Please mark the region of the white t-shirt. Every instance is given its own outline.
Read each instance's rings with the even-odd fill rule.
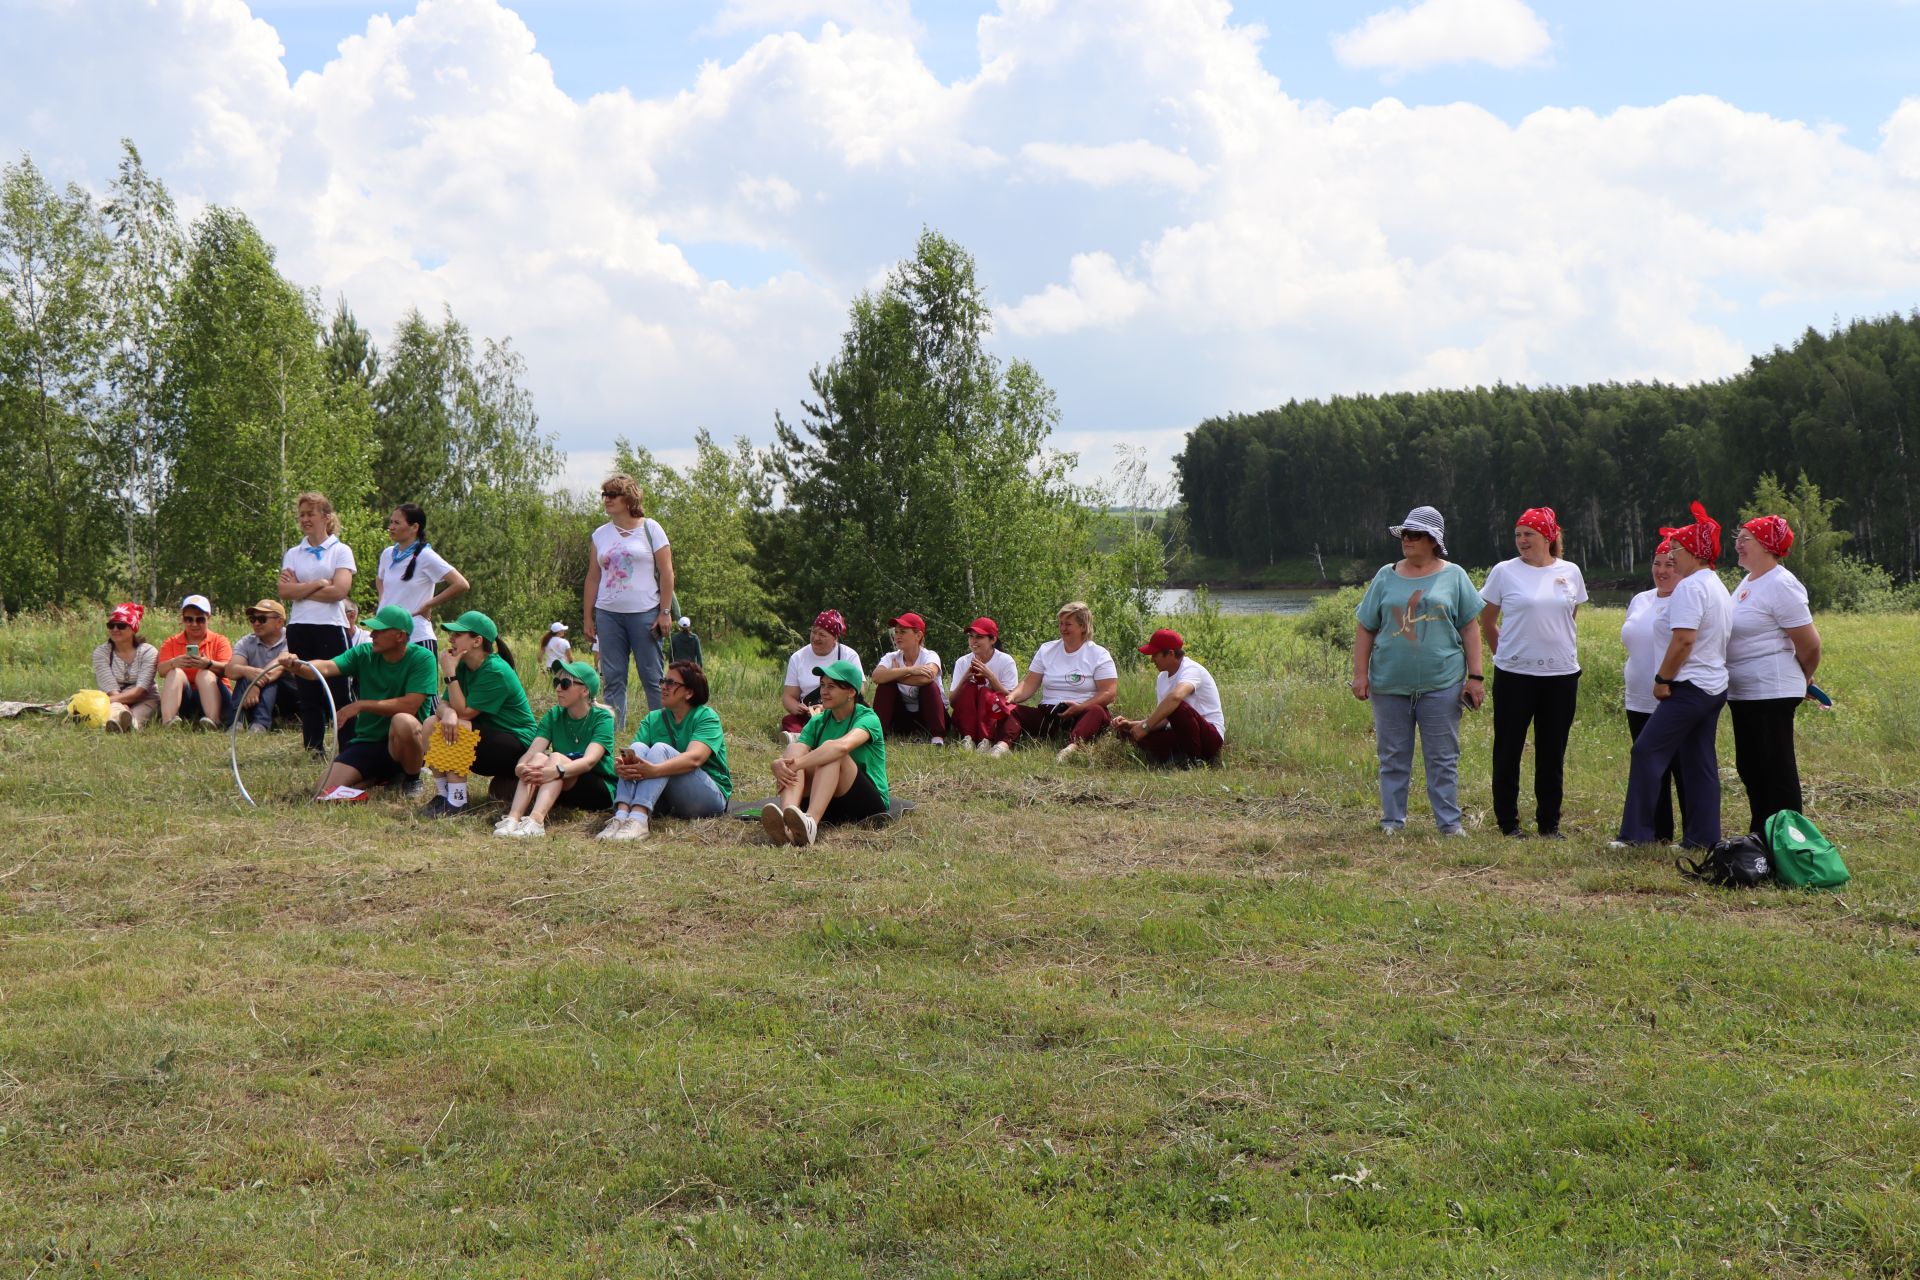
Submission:
[[[342,568],[357,573],[357,564],[352,549],[331,534],[318,548],[303,539],[283,555],[282,569],[293,569],[298,582],[331,581],[336,571]],[[345,626],[346,618],[344,600],[324,602],[308,598],[290,601],[288,623]]]
[[[940,690],[937,671],[931,686],[922,686],[900,683],[895,686],[906,709],[917,711],[921,692],[925,688]],[[898,649],[887,653],[879,660],[876,669],[904,667],[908,665]],[[940,655],[923,645],[918,660],[911,665],[922,666],[931,661],[937,668],[942,666]]]
[[[1224,741],[1225,722],[1220,698],[1215,682],[1207,670],[1191,658],[1183,658],[1178,668],[1172,673],[1156,673],[1155,698],[1157,705],[1176,684],[1191,683],[1194,689],[1185,702],[1218,732]]]
[[[1029,663],[1029,673],[1041,675],[1040,697],[1042,704],[1065,704],[1083,701],[1095,694],[1095,681],[1102,679],[1117,679],[1117,668],[1110,652],[1088,639],[1076,652],[1068,653],[1062,640],[1051,641],[1041,646]]]
[[[1710,694],[1722,693],[1728,685],[1726,658],[1732,602],[1725,586],[1713,570],[1703,567],[1681,580],[1669,599],[1668,622],[1671,630],[1692,629],[1696,632],[1694,646],[1686,662],[1673,678],[1676,682],[1685,681]]]
[[[818,688],[821,679],[811,671],[813,667],[826,665],[842,660],[851,662],[864,681],[864,668],[857,652],[841,643],[826,655],[818,655],[808,643],[790,656],[783,685],[797,688],[803,698]]]
[[[562,634],[551,634],[542,647],[540,665],[543,670],[549,670],[555,661],[563,663],[571,661],[571,642]]]
[[[1812,623],[1808,594],[1802,583],[1786,567],[1778,565],[1759,577],[1748,575],[1733,592],[1730,632],[1726,653],[1729,699],[1748,700],[1804,697],[1807,683],[1785,630]]]
[[[1666,614],[1671,597],[1661,599],[1656,588],[1635,595],[1629,604],[1621,632],[1626,658],[1623,673],[1625,705],[1628,711],[1650,714],[1658,707],[1652,682],[1672,637]]]
[[[670,545],[663,528],[651,518],[644,518],[632,530],[622,531],[610,521],[593,530],[591,537],[594,554],[601,571],[595,607],[618,613],[648,613],[661,605],[655,552]]]
[[[1003,651],[996,649],[985,665],[987,669],[999,680],[1006,691],[1011,692],[1018,682],[1017,668],[1012,657]],[[950,686],[950,692],[957,693],[970,674],[975,662],[974,654],[969,650],[956,661]]]
[[[371,643],[371,632],[364,628],[356,627],[350,633],[348,639],[348,647]]]
[[[1533,566],[1516,557],[1495,564],[1480,592],[1482,601],[1500,608],[1498,651],[1494,656],[1495,669],[1525,675],[1566,675],[1579,673],[1574,615],[1576,607],[1589,598],[1579,566],[1560,558],[1545,566]]]
[[[419,553],[411,581],[403,580],[409,563],[414,560],[410,550],[404,560],[397,557],[398,548],[390,545],[379,554],[378,571],[381,605],[396,604],[415,614],[435,594],[437,585],[450,575],[452,568],[430,545]],[[416,615],[409,642],[434,639],[434,629],[430,620]]]

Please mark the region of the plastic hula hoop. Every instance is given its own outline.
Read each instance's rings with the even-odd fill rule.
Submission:
[[[257,807],[257,803],[246,788],[241,775],[237,752],[237,744],[240,734],[242,717],[239,711],[239,702],[246,690],[255,683],[255,678],[249,678],[235,692],[233,704],[235,709],[229,733],[230,743],[230,759],[234,780],[241,796],[251,806]],[[311,661],[296,659],[292,666],[305,667],[312,671],[327,700],[334,739],[334,755],[338,755],[339,745],[338,708],[330,688]]]

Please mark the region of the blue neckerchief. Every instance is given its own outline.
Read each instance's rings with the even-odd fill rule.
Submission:
[[[391,563],[397,566],[401,560],[414,551],[415,547],[420,545],[420,541],[416,539],[403,547],[396,545],[392,551],[392,559]]]
[[[306,540],[302,539],[301,547],[311,553],[317,560],[323,557],[331,544],[337,540],[330,534],[319,546],[315,546]]]

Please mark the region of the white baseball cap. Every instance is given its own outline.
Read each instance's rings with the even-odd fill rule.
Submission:
[[[190,594],[185,597],[181,603],[180,608],[183,611],[190,608],[196,608],[202,612],[210,615],[213,611],[207,596],[200,594]]]
[[[678,621],[679,628],[689,628],[691,624],[691,619],[687,616],[681,616]]]
[[[569,629],[567,625],[557,621],[552,623],[549,629],[549,634],[561,634],[566,633]]]

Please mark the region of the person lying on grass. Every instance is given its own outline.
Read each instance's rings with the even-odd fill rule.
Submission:
[[[316,659],[300,666],[301,656],[290,650],[274,660],[273,669],[292,670],[303,680],[328,679],[347,676],[355,681],[359,697],[337,708],[338,722],[354,721],[351,740],[340,747],[315,796],[323,799],[339,788],[358,789],[399,778],[402,797],[418,795],[425,751],[421,712],[434,693],[435,659],[426,649],[410,644],[413,616],[400,606],[385,606],[369,620],[370,643],[350,648],[333,659]]]
[[[647,714],[637,728],[635,740],[613,763],[619,780],[613,818],[598,835],[603,840],[639,840],[648,836],[650,818],[664,816],[697,819],[724,815],[732,792],[723,728],[717,712],[709,705],[709,683],[700,664],[686,660],[671,662],[660,682],[662,707]]]
[[[507,815],[494,826],[494,835],[506,837],[543,837],[547,818],[555,807],[603,812],[612,806],[615,781],[612,765],[615,736],[613,711],[596,701],[602,685],[597,671],[586,662],[565,662],[554,670],[552,684],[558,704],[541,717],[530,745],[512,771],[518,780]]]
[[[890,804],[884,735],[880,721],[861,696],[862,672],[850,661],[839,661],[815,668],[823,711],[812,717],[800,731],[800,736],[771,767],[780,796],[762,808],[762,827],[775,844],[813,845],[820,827],[855,822],[887,812]]]
[[[1149,656],[1156,670],[1156,706],[1144,720],[1115,716],[1112,723],[1116,734],[1136,745],[1149,759],[1159,764],[1215,763],[1219,758],[1224,742],[1224,719],[1218,690],[1208,670],[1184,654],[1184,641],[1178,632],[1162,628],[1137,650]]]

